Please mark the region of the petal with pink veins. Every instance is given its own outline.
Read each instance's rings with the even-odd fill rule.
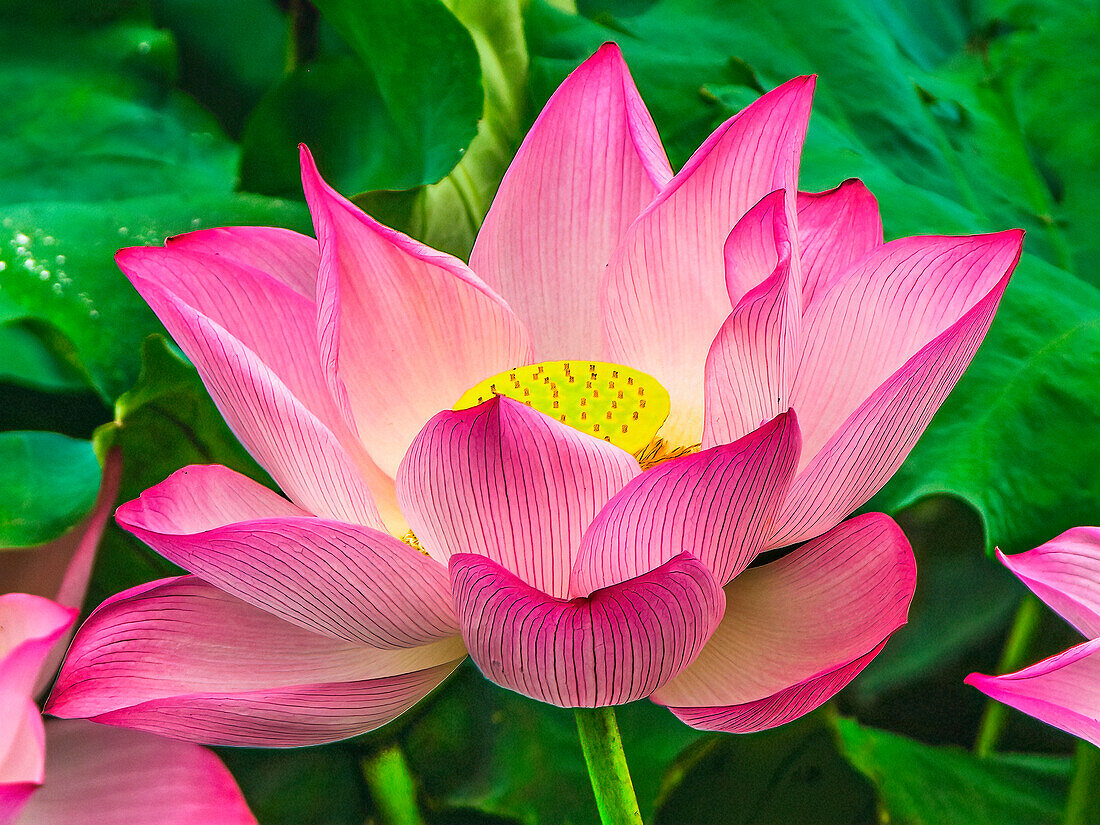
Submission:
[[[603,358],[605,345],[601,328],[599,286],[608,261],[630,223],[673,176],[658,136],[616,44],[607,43],[572,73],[552,95],[520,147],[493,200],[470,257],[470,266],[501,294],[530,328],[535,347],[535,360]]]
[[[371,219],[323,182],[307,149],[301,147],[303,184],[317,231],[321,252],[317,301],[321,363],[330,387],[378,466],[392,476],[413,437],[434,412],[451,406],[466,390],[485,377],[532,360],[528,333],[503,300],[456,258],[434,250]]]
[[[684,552],[690,553],[707,566],[722,586],[743,570],[764,547],[775,513],[783,500],[798,459],[799,437],[794,412],[785,413],[738,441],[665,462],[633,479],[603,507],[584,535],[572,571],[571,594],[582,595],[642,575]]]
[[[256,823],[233,777],[215,754],[194,744],[183,743],[141,732],[97,725],[80,720],[54,720],[47,723],[46,783],[34,796],[15,825],[76,825],[93,822],[97,825],[193,825],[252,825]]]
[[[568,596],[570,569],[585,529],[607,501],[641,470],[632,455],[607,442],[581,432],[509,398],[499,395],[475,408],[438,413],[413,441],[397,476],[398,500],[418,539],[432,557],[444,562],[455,553],[478,553],[492,559],[534,587],[556,597]]]
[[[994,676],[972,673],[964,681],[992,698],[1100,747],[1100,639],[1092,639],[1050,658],[1012,674]]]
[[[787,189],[793,206],[799,158],[807,124],[814,80],[804,76],[788,82],[760,98],[718,128],[626,232],[622,244],[611,259],[602,292],[605,330],[612,360],[633,366],[655,376],[670,392],[673,408],[662,434],[676,444],[699,444],[703,420],[703,365],[712,340],[732,308],[724,282],[723,243],[739,219],[766,194],[778,189]]]
[[[720,625],[693,665],[654,694],[653,698],[688,723],[709,729],[745,732],[782,724],[818,706],[851,680],[870,661],[893,632],[905,623],[915,584],[915,560],[905,535],[889,517],[874,512],[852,519],[776,561],[744,572],[726,586],[726,612]]]
[[[871,192],[858,179],[849,179],[834,189],[818,193],[797,193],[797,220],[801,266],[803,277],[803,304],[806,308],[825,290],[832,280],[844,273],[852,263],[883,243],[883,229],[877,201]]]
[[[721,588],[707,567],[686,552],[643,575],[568,602],[533,588],[489,558],[472,554],[456,554],[449,559],[456,606],[466,646],[482,672],[496,683],[540,701],[564,707],[592,707],[620,704],[643,698],[692,662],[721,619],[724,599]]]
[[[338,640],[297,627],[189,575],[139,586],[106,600],[77,632],[45,710],[65,718],[84,718],[202,743],[275,747],[324,743],[355,735],[385,724],[417,702],[448,675],[466,654],[458,636],[407,649],[384,650]]]
[[[226,468],[195,466],[181,470],[117,510],[118,523],[175,563],[225,591],[300,627],[335,638],[382,648],[411,647],[455,635],[457,630],[445,567],[389,535],[366,527],[307,517],[279,495]]]

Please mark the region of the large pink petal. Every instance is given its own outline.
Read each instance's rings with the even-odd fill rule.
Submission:
[[[1033,550],[1013,555],[1005,555],[998,550],[999,559],[1041,599],[1088,638],[1100,637],[1100,527],[1075,527]]]
[[[527,331],[500,297],[490,289],[458,259],[436,251],[374,221],[333,190],[321,178],[307,149],[302,148],[303,183],[322,249],[318,285],[318,320],[322,362],[329,384],[356,425],[365,446],[378,465],[392,476],[416,432],[437,410],[449,408],[470,387],[490,375],[530,361],[531,349]]]
[[[3,730],[0,740],[0,825],[12,823],[44,780],[45,768],[45,737],[41,715],[36,704],[28,697],[12,697],[0,691],[0,705],[4,710],[4,719],[0,726]]]
[[[206,229],[169,237],[165,243],[171,248],[220,256],[235,263],[261,270],[312,301],[315,297],[319,257],[319,249],[316,239],[283,228],[244,226]]]
[[[478,553],[494,560],[532,586],[558,598],[568,595],[570,569],[585,529],[607,501],[641,470],[636,460],[618,447],[572,428],[502,395],[471,409],[443,412],[434,417],[413,442],[397,476],[398,499],[419,541],[433,557],[443,562],[455,553]]]
[[[799,444],[798,428],[793,411],[780,416],[737,442],[667,461],[633,479],[606,504],[585,533],[572,572],[571,593],[581,595],[644,574],[683,552],[689,552],[707,566],[722,586],[747,567],[764,545],[797,463]]]
[[[232,775],[212,752],[193,744],[183,743],[141,732],[101,726],[82,721],[53,720],[47,724],[46,784],[35,794],[18,821],[20,825],[148,825],[153,822],[162,825],[255,825],[255,821]]]
[[[1015,673],[997,676],[972,673],[964,681],[994,699],[1094,744],[1100,747],[1100,639],[1093,639]]]
[[[320,743],[364,732],[387,722],[419,700],[457,666],[465,651],[457,637],[409,649],[383,650],[342,641],[299,628],[189,575],[140,586],[106,600],[78,631],[46,708],[49,713],[67,718],[82,717],[204,743],[273,746]]]
[[[645,697],[692,662],[721,618],[724,600],[721,588],[704,564],[685,552],[651,572],[572,601],[555,598],[533,588],[488,558],[468,553],[451,556],[450,567],[462,633],[472,658],[487,677],[503,686],[544,702],[565,707],[591,707],[620,704]]]
[[[282,497],[225,468],[196,466],[181,470],[118,509],[117,521],[168,559],[235,596],[299,626],[335,638],[383,648],[416,646],[457,633],[446,568],[392,536],[366,527],[305,517]]]
[[[896,629],[904,624],[915,583],[915,562],[907,539],[890,517],[874,513],[856,517],[776,561],[744,572],[726,587],[726,610],[723,621],[694,664],[654,694],[653,698],[687,720],[709,720],[719,730],[746,730],[751,718],[765,726],[784,722],[819,705],[854,677]]]
[[[604,344],[599,306],[599,287],[605,267],[627,227],[672,176],[658,136],[615,43],[607,43],[568,77],[548,101],[516,155],[496,195],[471,253],[470,267],[499,292],[530,328],[535,345],[535,360],[604,358]]]
[[[724,283],[723,244],[737,221],[767,193],[785,188],[793,204],[799,157],[809,115],[814,79],[797,78],[770,92],[719,127],[627,231],[622,244],[611,260],[603,294],[605,327],[612,359],[651,373],[671,392],[673,410],[662,432],[676,444],[699,443],[702,428],[703,366],[711,341],[732,308]]]
[[[183,350],[190,356],[217,406],[243,444],[268,471],[286,494],[310,513],[381,528],[383,524],[359,468],[332,431],[292,393],[284,382],[249,348],[220,325],[158,285],[131,273],[131,278]]]
[[[725,243],[726,281],[731,300],[737,304],[716,335],[708,353],[704,371],[705,426],[702,441],[704,448],[735,441],[789,408],[794,367],[799,349],[802,319],[801,275],[796,249],[791,238],[784,191],[777,191],[766,196],[740,220]]]
[[[877,202],[872,193],[859,180],[849,179],[834,189],[819,193],[797,193],[797,220],[802,273],[804,281],[803,304],[807,308],[834,279],[846,271],[851,264],[883,243],[883,230]]]

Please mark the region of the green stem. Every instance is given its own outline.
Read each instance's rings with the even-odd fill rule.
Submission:
[[[362,762],[362,772],[376,807],[384,823],[388,825],[424,825],[418,808],[416,786],[399,745],[390,745],[377,752],[365,757]]]
[[[578,732],[592,784],[597,805],[603,825],[642,825],[639,807],[630,776],[614,711],[612,707],[574,708]]]
[[[1023,599],[1018,609],[1003,650],[997,669],[998,674],[1009,673],[1019,669],[1025,662],[1033,638],[1037,630],[1041,614],[1041,603],[1037,598],[1029,593]],[[974,749],[975,755],[982,757],[991,755],[994,751],[1004,727],[1008,711],[1007,706],[990,699],[984,711]]]
[[[1087,821],[1093,790],[1097,782],[1097,770],[1100,766],[1100,750],[1086,741],[1078,741],[1074,761],[1074,771],[1067,797],[1063,818],[1063,825],[1083,825]]]

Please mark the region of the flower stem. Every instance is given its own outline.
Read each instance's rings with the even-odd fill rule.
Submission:
[[[1078,741],[1076,749],[1073,774],[1063,815],[1063,825],[1084,825],[1088,818],[1093,789],[1097,781],[1097,770],[1100,766],[1100,750],[1088,742]]]
[[[612,707],[574,708],[578,732],[592,784],[597,805],[603,825],[642,825],[640,810],[630,776],[614,711]]]
[[[1030,593],[1024,596],[1018,609],[1003,650],[996,672],[1000,674],[1009,673],[1017,670],[1024,664],[1041,616],[1040,601]],[[991,699],[987,704],[982,718],[974,748],[975,755],[982,757],[992,755],[1003,730],[1007,715],[1007,706]]]
[[[403,754],[399,746],[394,744],[363,758],[362,773],[382,821],[388,825],[424,825],[418,808],[416,787]]]

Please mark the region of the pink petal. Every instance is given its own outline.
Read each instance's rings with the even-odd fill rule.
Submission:
[[[700,719],[723,730],[748,730],[788,721],[822,703],[861,670],[893,632],[904,624],[915,583],[915,562],[906,537],[888,516],[873,513],[856,517],[772,563],[745,571],[725,588],[727,605],[723,621],[694,664],[654,694],[654,701],[667,706],[691,724]]]
[[[1038,596],[1088,638],[1100,637],[1100,527],[1075,527],[1034,549],[1023,553],[1006,555],[997,550],[999,559]]]
[[[794,380],[792,406],[798,410],[805,438],[799,471],[783,512],[777,519],[771,546],[781,546],[821,534],[869,499],[900,466],[932,417],[968,365],[988,329],[1019,254],[1022,233],[1014,231],[970,238],[904,239],[877,248],[813,305],[805,319],[803,356]]]
[[[383,650],[342,641],[305,630],[258,609],[189,575],[140,586],[106,600],[78,630],[47,706],[47,712],[68,718],[81,717],[205,743],[268,746],[315,744],[365,732],[391,720],[421,698],[455,668],[465,653],[457,637],[410,649]]]
[[[673,410],[663,432],[674,444],[698,444],[702,427],[703,364],[711,342],[732,307],[725,289],[722,245],[738,220],[766,194],[777,189],[788,189],[793,204],[800,152],[808,119],[814,79],[799,77],[770,92],[718,128],[628,230],[618,251],[611,260],[604,290],[604,323],[612,359],[651,373],[671,392]]]
[[[246,226],[206,229],[167,238],[167,246],[178,251],[186,251],[216,255],[243,266],[261,270],[312,301],[315,297],[319,257],[318,243],[315,239],[283,228]]]
[[[470,553],[451,556],[450,567],[461,628],[471,655],[484,674],[498,684],[538,700],[563,707],[591,707],[620,704],[643,698],[692,662],[721,618],[724,601],[721,588],[704,565],[685,552],[651,572],[572,601],[555,598],[533,588],[488,558]]]
[[[599,285],[608,261],[630,223],[673,176],[658,136],[616,44],[607,43],[568,77],[549,100],[524,141],[501,184],[471,253],[470,266],[501,294],[530,328],[535,344],[535,360],[603,358],[604,348],[599,307]]]
[[[34,796],[19,822],[40,825],[79,825],[84,822],[99,825],[193,825],[255,825],[255,821],[232,775],[212,752],[193,744],[183,743],[137,731],[109,728],[82,721],[53,720],[46,727],[47,740],[46,783]]]
[[[454,404],[464,391],[485,377],[531,360],[528,333],[505,303],[458,259],[431,249],[374,221],[323,182],[307,150],[302,146],[303,183],[321,245],[321,263],[318,282],[318,318],[322,363],[329,385],[355,423],[369,453],[382,470],[393,476],[408,444],[431,415]]]
[[[834,189],[819,193],[797,193],[797,219],[801,265],[804,280],[803,303],[807,308],[835,278],[845,272],[851,264],[883,243],[883,231],[877,201],[860,180],[849,179]]]
[[[665,462],[633,479],[604,506],[584,535],[572,573],[571,593],[581,595],[643,574],[687,551],[706,565],[721,586],[742,571],[763,548],[775,513],[783,500],[797,461],[799,445],[798,426],[793,412],[787,412],[737,442]]]
[[[301,627],[335,638],[382,648],[410,647],[454,635],[457,631],[446,568],[388,534],[365,527],[305,517],[289,502],[245,477],[221,467],[194,466],[179,471],[118,509],[117,522],[170,560],[238,598]]]
[[[0,725],[0,824],[7,825],[13,821],[45,779],[45,738],[41,715],[36,704],[28,696],[16,697],[0,691],[0,702],[5,711],[4,718]]]
[[[250,349],[221,326],[154,282],[144,280],[131,271],[131,279],[196,367],[212,397],[236,435],[291,499],[313,514],[381,528],[383,524],[359,468],[331,430],[292,393],[284,382]]]
[[[711,344],[704,370],[705,425],[702,442],[704,447],[735,441],[790,407],[791,384],[799,347],[802,319],[801,276],[796,252],[791,239],[784,192],[778,191],[765,196],[735,227],[725,244],[727,290],[736,305]]]
[[[1093,639],[1015,673],[1001,676],[991,676],[975,673],[970,674],[964,681],[990,697],[1100,747],[1100,639]]]
[[[434,558],[445,562],[452,554],[472,552],[491,558],[535,588],[558,598],[568,595],[569,572],[585,529],[611,496],[641,471],[635,458],[618,447],[574,429],[506,397],[498,396],[474,408],[438,413],[413,441],[397,476],[398,500],[420,542]]]
[[[0,596],[0,696],[12,699],[33,700],[33,690],[41,667],[53,647],[66,633],[76,618],[78,611],[38,596],[20,593],[7,593]],[[15,724],[18,720],[2,715],[0,719],[0,749],[7,739],[7,723]]]

